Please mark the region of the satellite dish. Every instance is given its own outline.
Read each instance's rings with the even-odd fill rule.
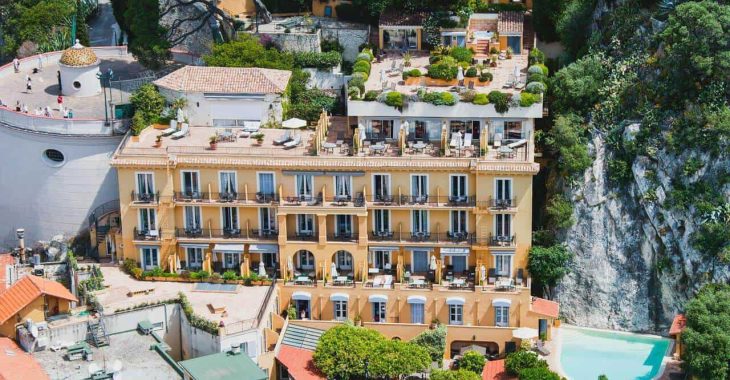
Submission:
[[[88,372],[91,377],[93,375],[100,371],[100,367],[95,363],[91,363],[88,367]]]
[[[119,360],[114,360],[113,364],[112,365],[112,370],[115,374],[116,373],[122,370],[123,365],[121,361]]]

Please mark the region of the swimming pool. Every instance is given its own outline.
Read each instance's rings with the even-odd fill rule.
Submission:
[[[571,380],[595,380],[599,375],[604,374],[611,380],[651,380],[659,374],[664,356],[668,354],[670,341],[660,337],[572,327],[563,325],[560,332],[561,340],[560,364],[566,376]]]

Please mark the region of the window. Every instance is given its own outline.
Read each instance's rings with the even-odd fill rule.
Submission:
[[[428,215],[428,210],[412,210],[412,231],[415,233],[427,233],[429,228]]]
[[[239,225],[238,208],[234,207],[221,207],[222,219],[222,227],[225,232],[240,232]]]
[[[497,201],[496,206],[511,206],[512,192],[512,179],[495,179],[495,192],[494,197]]]
[[[139,231],[144,234],[146,234],[150,231],[156,230],[156,212],[154,208],[139,208]]]
[[[383,270],[390,269],[391,265],[390,255],[390,251],[378,250],[374,250],[376,251],[371,251],[369,258],[370,258],[369,262],[376,268]]]
[[[504,124],[505,140],[519,140],[523,138],[522,129],[522,121],[505,121]]]
[[[265,252],[263,253],[262,254],[262,261],[264,264],[265,268],[275,268],[277,265],[277,254],[273,252]]]
[[[334,319],[340,321],[348,320],[347,319],[347,301],[334,301]]]
[[[352,215],[336,215],[335,236],[347,237],[352,235]]]
[[[495,325],[499,327],[509,327],[509,306],[495,306]]]
[[[313,175],[309,174],[298,174],[295,176],[296,186],[296,194],[298,198],[302,200],[309,201],[313,198]]]
[[[424,322],[424,304],[422,303],[412,303],[410,304],[411,312],[411,323],[416,324],[423,324]]]
[[[428,197],[428,175],[411,175],[411,194],[414,198],[414,202],[418,203],[422,203],[427,201]]]
[[[202,227],[201,218],[201,210],[200,206],[185,206],[184,209],[184,224],[186,232],[193,232],[200,231]]]
[[[314,236],[314,215],[308,214],[297,214],[297,233],[301,235],[308,236]]]
[[[390,195],[390,175],[384,174],[377,174],[373,176],[373,182],[374,201],[389,201],[392,199]]]
[[[220,192],[222,197],[227,196],[235,196],[237,192],[236,172],[228,171],[223,171],[219,173],[219,180]]]
[[[225,252],[224,255],[224,268],[236,269],[239,268],[240,264],[240,255],[239,253],[229,252]]]
[[[343,199],[350,200],[352,195],[351,188],[351,176],[347,175],[335,175],[334,178],[335,198],[339,199]]]
[[[140,249],[141,253],[141,262],[143,270],[149,270],[159,266],[159,252],[157,247],[143,247]]]
[[[262,232],[269,233],[276,230],[276,214],[275,209],[271,208],[260,208],[259,211],[260,219],[259,221]]]
[[[149,201],[152,197],[155,192],[154,187],[153,173],[136,173],[136,186],[138,197],[137,199],[141,201]]]
[[[459,305],[453,304],[449,306],[449,324],[454,325],[462,325],[463,323],[463,305]]]
[[[467,218],[468,218],[466,210],[451,210],[451,221],[450,219],[451,226],[451,230],[452,234],[463,234],[468,232],[467,224]]]
[[[188,268],[201,268],[203,260],[203,249],[198,247],[186,247],[187,264]]]
[[[345,251],[338,251],[336,254],[336,264],[338,269],[344,270],[348,270],[352,269],[352,256],[349,252]]]
[[[63,153],[56,149],[48,149],[43,152],[43,158],[46,163],[50,166],[56,167],[60,166],[65,162],[65,158]]]
[[[386,314],[386,302],[374,302],[372,303],[373,313],[373,321],[383,323],[387,321]]]
[[[182,171],[182,190],[184,195],[190,197],[200,197],[200,192],[199,173],[194,171]]]
[[[393,139],[393,120],[371,120],[371,134],[370,138],[375,140],[382,139]]]
[[[283,365],[279,363],[278,366],[278,368],[279,380],[291,380],[287,368]]]
[[[299,251],[298,255],[299,267],[301,269],[314,269],[314,257],[312,253],[311,252],[302,250],[303,251]]]
[[[271,197],[275,194],[275,190],[274,173],[258,173],[258,192],[264,196]]]
[[[495,214],[495,235],[499,237],[511,237],[511,214]]]
[[[375,209],[374,212],[374,229],[376,233],[386,233],[390,231],[390,210]]]
[[[467,179],[466,175],[450,175],[450,196],[452,201],[459,202],[465,202],[467,199]]]
[[[512,272],[511,267],[512,269],[512,260],[513,254],[504,254],[502,255],[494,254],[494,264],[495,270],[497,275],[502,276],[510,276]]]

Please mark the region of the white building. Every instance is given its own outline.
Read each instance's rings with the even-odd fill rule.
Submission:
[[[99,72],[100,61],[92,48],[85,47],[76,40],[76,44],[70,48],[64,51],[58,63],[60,71],[60,76],[63,95],[68,96],[83,97],[94,96],[101,93],[101,85],[100,80],[97,76]]]
[[[291,71],[256,68],[242,68],[186,66],[154,82],[159,88],[161,93],[171,102],[178,98],[187,98],[187,105],[184,110],[191,125],[202,126],[232,127],[243,126],[245,122],[255,122],[264,123],[272,119],[281,122],[284,104],[288,101],[286,93]]]

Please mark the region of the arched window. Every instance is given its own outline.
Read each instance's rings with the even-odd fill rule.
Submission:
[[[335,253],[333,259],[336,264],[338,270],[352,270],[353,266],[353,255],[349,252],[344,250],[340,250]]]
[[[301,250],[296,253],[296,262],[299,269],[303,269],[310,270],[315,268],[315,263],[314,256],[311,251],[305,250]]]

